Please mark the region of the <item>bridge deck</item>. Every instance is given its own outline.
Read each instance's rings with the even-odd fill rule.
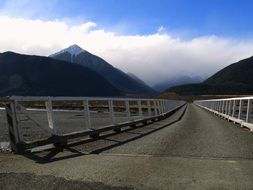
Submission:
[[[249,130],[238,127],[221,119],[206,111],[201,109],[194,105],[189,105],[183,118],[179,121],[163,129],[144,137],[129,143],[125,143],[122,145],[102,152],[121,154],[136,154],[159,155],[184,156],[185,157],[191,156],[196,157],[229,158],[242,158],[253,159],[253,134],[249,132]],[[129,138],[133,138],[146,133],[150,130],[159,128],[161,124],[169,124],[174,118],[170,118],[166,120],[142,129],[138,129],[127,133],[111,137],[101,141],[101,147],[105,144],[117,144],[118,141],[123,142]]]
[[[103,184],[112,186],[124,187],[128,187],[132,186],[139,189],[239,189],[252,189],[253,185],[253,134],[249,130],[238,127],[196,106],[190,104],[184,113],[183,108],[176,113],[171,117],[167,119],[145,127],[127,131],[116,135],[108,135],[99,140],[75,144],[67,149],[63,152],[52,151],[23,156],[4,154],[0,154],[0,173],[7,172],[11,172],[18,173],[23,172],[31,174],[15,174],[15,179],[10,178],[14,174],[4,175],[0,175],[0,189],[4,182],[14,180],[21,188],[26,182],[22,176],[26,175],[37,174],[29,178],[33,184],[34,178],[45,178],[36,185],[42,189],[49,180],[57,178],[55,185],[63,186],[64,177],[70,180],[77,180],[75,184],[82,183],[87,184],[96,189],[102,189]],[[49,175],[42,177],[37,175]],[[102,184],[97,184],[97,182],[102,182]]]

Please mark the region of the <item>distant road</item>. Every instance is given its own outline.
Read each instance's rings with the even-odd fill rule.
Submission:
[[[31,184],[36,182],[38,189],[41,189],[54,180],[49,189],[53,189],[58,184],[60,189],[69,180],[76,180],[77,184],[89,185],[94,189],[101,189],[106,186],[108,189],[117,186],[118,189],[132,189],[130,188],[142,189],[253,189],[253,134],[246,129],[241,128],[221,119],[206,111],[194,105],[189,104],[184,114],[184,107],[171,117],[167,119],[142,128],[139,128],[115,135],[108,135],[99,140],[74,145],[70,147],[63,152],[45,152],[36,154],[32,157],[28,157],[5,154],[0,154],[0,172],[14,172],[4,176],[0,174],[0,181],[12,182],[10,188],[18,184],[22,188],[26,182],[23,176],[30,175],[29,179]],[[0,189],[5,186],[0,182]],[[68,185],[74,182],[69,181]]]
[[[116,153],[142,154],[155,155],[169,155],[173,156],[217,158],[219,159],[232,158],[238,158],[253,159],[253,133],[250,133],[249,130],[240,128],[226,121],[221,119],[202,109],[190,104],[182,120],[166,128],[141,139],[107,151],[107,152]],[[110,138],[114,141],[113,137]]]

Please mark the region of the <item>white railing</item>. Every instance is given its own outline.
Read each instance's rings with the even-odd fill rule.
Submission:
[[[241,98],[235,98],[219,99],[205,100],[195,101],[194,103],[199,106],[208,110],[224,118],[239,124],[243,127],[246,127],[253,131],[253,97],[245,97]]]
[[[33,123],[37,127],[34,133],[38,134],[38,127],[42,130],[47,132],[51,136],[61,136],[65,134],[70,134],[69,132],[94,131],[103,130],[105,127],[121,125],[125,123],[129,123],[148,118],[153,118],[165,115],[167,113],[183,105],[184,101],[176,101],[161,99],[145,99],[123,98],[105,98],[83,97],[26,97],[14,96],[9,98],[8,99],[8,103],[6,107],[7,118],[10,131],[12,132],[15,139],[11,139],[15,144],[25,142],[24,135],[27,136],[27,128],[28,130]]]

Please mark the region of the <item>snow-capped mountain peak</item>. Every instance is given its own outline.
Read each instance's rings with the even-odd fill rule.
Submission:
[[[53,56],[67,52],[71,54],[71,56],[75,56],[83,52],[84,52],[86,51],[77,45],[76,44],[69,46],[69,47],[62,50],[54,54],[50,55],[50,57],[54,57]]]
[[[74,44],[75,45],[72,45],[62,51],[64,51],[70,53],[71,55],[75,55],[75,56],[81,53],[81,52],[85,52],[85,50],[84,50],[80,47],[78,45]]]
[[[81,53],[86,52],[85,50],[78,46],[78,45],[75,44],[70,46],[69,47],[62,50],[61,51],[51,55],[48,57],[54,57],[58,55],[60,55],[67,52],[68,53],[69,53],[71,57],[71,61],[69,62],[74,63],[74,61],[75,57]]]

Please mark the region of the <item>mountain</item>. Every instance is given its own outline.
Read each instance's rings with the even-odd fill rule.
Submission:
[[[201,94],[252,94],[253,92],[253,57],[248,58],[230,65],[219,71],[215,74],[203,82],[199,84],[193,84],[177,86],[168,89],[167,92],[175,92],[178,94],[190,95]]]
[[[160,92],[161,92],[171,87],[185,84],[193,84],[202,82],[203,80],[202,78],[197,76],[195,77],[185,76],[181,76],[183,77],[178,77],[172,78],[168,80],[166,80],[151,87],[154,89]]]
[[[136,81],[141,84],[148,87],[148,85],[142,80],[134,74],[129,72],[126,74]]]
[[[155,92],[152,88],[132,78],[122,71],[114,67],[101,58],[88,52],[88,51],[84,50],[77,45],[73,45],[69,47],[49,56],[58,60],[66,61],[75,64],[81,65],[94,71],[95,71],[101,75],[105,78],[113,85],[118,89],[122,91],[124,94],[141,95],[147,95],[154,94]]]
[[[104,78],[95,72],[89,69],[76,64],[71,64],[46,57],[25,55],[18,54],[11,52],[7,52],[3,53],[0,53],[0,96],[18,95],[29,96],[117,96],[122,94]]]

